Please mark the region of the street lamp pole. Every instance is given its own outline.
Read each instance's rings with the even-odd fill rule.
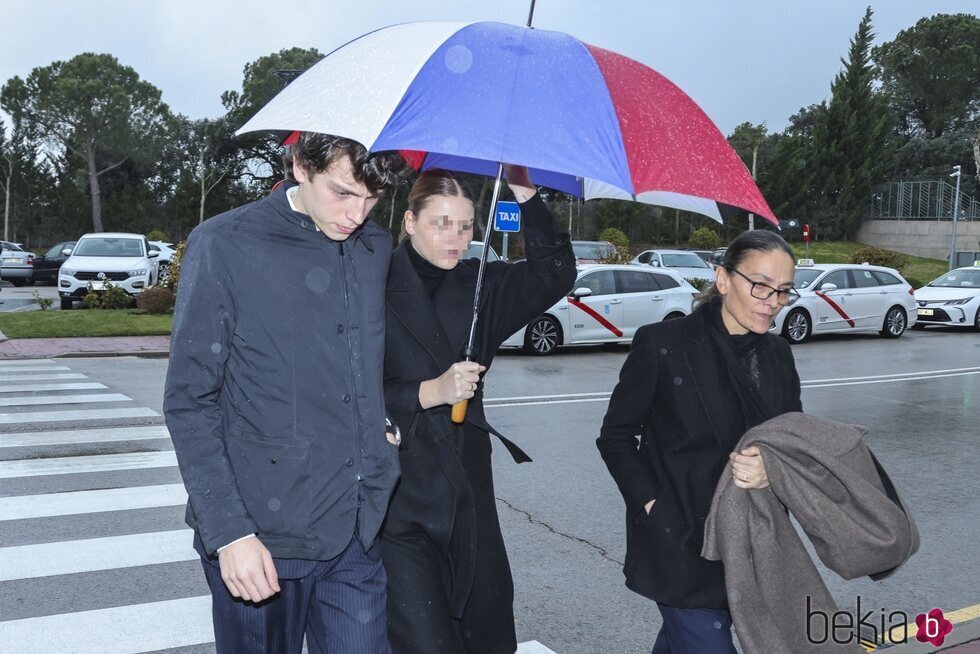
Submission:
[[[954,198],[954,207],[952,219],[952,226],[951,249],[949,263],[949,270],[956,268],[956,248],[957,226],[958,214],[960,202],[960,188],[961,166],[957,165],[952,168],[954,172],[950,174],[950,177],[956,177],[956,184]]]

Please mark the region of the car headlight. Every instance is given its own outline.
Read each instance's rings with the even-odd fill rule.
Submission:
[[[943,303],[946,306],[956,306],[963,305],[969,302],[973,299],[971,296],[966,298],[959,299],[953,300],[949,300]]]
[[[60,273],[65,275],[67,276],[74,277],[77,271],[74,269],[67,269],[63,267],[60,269]]]
[[[137,269],[130,270],[126,273],[131,277],[145,276],[149,270],[143,267],[142,269]]]

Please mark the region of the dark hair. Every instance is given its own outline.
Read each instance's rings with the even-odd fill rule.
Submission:
[[[751,253],[760,252],[782,251],[787,254],[792,261],[795,257],[792,248],[780,235],[775,232],[763,229],[744,232],[734,239],[727,248],[724,257],[720,266],[730,271],[738,267]],[[710,287],[698,298],[697,303],[699,305],[707,303],[720,296],[716,283],[712,283]]]
[[[313,132],[302,132],[295,145],[289,146],[283,157],[287,178],[293,181],[292,164],[294,160],[310,176],[322,173],[342,157],[350,157],[355,181],[364,184],[372,193],[393,189],[405,175],[408,169],[407,165],[401,155],[396,152],[371,153],[358,142],[345,138]]]
[[[462,197],[475,204],[473,195],[467,184],[450,171],[439,169],[431,169],[422,173],[412,186],[408,198],[408,209],[417,216],[433,197]],[[407,236],[403,219],[399,241]]]

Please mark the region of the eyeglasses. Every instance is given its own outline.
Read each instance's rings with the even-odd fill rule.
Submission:
[[[754,281],[733,267],[726,269],[737,274],[751,284],[750,295],[754,298],[761,300],[768,300],[775,294],[777,297],[777,302],[782,305],[787,305],[793,303],[800,297],[798,292],[794,288],[784,289],[777,289],[764,283]]]

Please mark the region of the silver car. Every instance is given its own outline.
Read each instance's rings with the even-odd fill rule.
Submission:
[[[33,284],[33,268],[34,254],[26,251],[18,244],[0,240],[0,278],[11,281],[14,286],[23,286]]]
[[[685,279],[701,279],[711,283],[715,281],[715,273],[712,267],[697,254],[691,251],[681,250],[653,249],[642,252],[629,263],[636,265],[645,265],[668,269],[678,274]]]

